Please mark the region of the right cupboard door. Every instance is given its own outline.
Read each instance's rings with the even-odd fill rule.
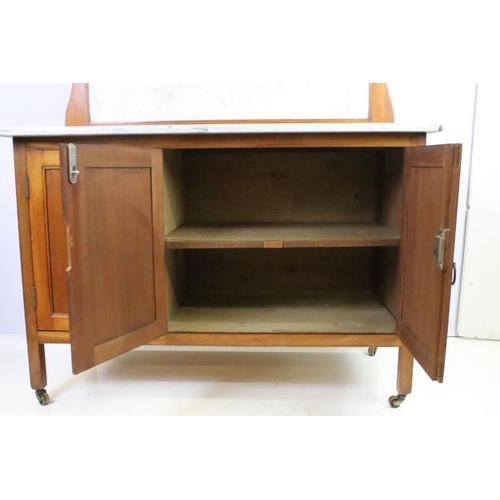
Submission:
[[[461,155],[461,145],[445,145],[409,148],[405,149],[403,222],[401,244],[401,262],[400,303],[397,328],[398,335],[403,343],[427,373],[431,379],[439,382],[443,382],[451,289],[453,272],[453,256]]]

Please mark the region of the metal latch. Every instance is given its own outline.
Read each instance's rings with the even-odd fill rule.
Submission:
[[[73,144],[68,144],[68,158],[69,178],[69,182],[73,185],[77,183],[78,176],[79,172],[77,169],[77,163],[76,146]]]
[[[438,234],[436,235],[434,245],[434,258],[436,259],[438,266],[441,270],[444,270],[444,260],[445,252],[446,238],[446,234],[451,230],[447,229],[440,229]]]

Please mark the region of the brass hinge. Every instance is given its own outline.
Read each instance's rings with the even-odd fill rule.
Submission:
[[[33,298],[33,302],[34,308],[37,308],[37,303],[36,288],[34,285],[32,289]]]
[[[444,259],[445,255],[446,237],[447,233],[451,230],[448,229],[440,229],[438,233],[435,237],[434,248],[434,257],[436,260],[438,267],[442,270],[444,270],[444,264],[445,266]]]
[[[68,168],[69,180],[70,184],[76,184],[77,182],[79,172],[77,169],[77,163],[76,146],[73,144],[68,144]]]
[[[29,178],[27,175],[25,179],[25,184],[26,198],[30,198]]]

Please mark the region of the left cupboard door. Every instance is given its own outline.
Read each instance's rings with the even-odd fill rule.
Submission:
[[[135,147],[85,144],[77,145],[62,144],[60,148],[63,215],[66,233],[68,303],[73,372],[77,374],[162,336],[167,331],[166,280],[164,249],[163,198],[163,151]],[[78,174],[70,175],[70,161],[74,163]]]

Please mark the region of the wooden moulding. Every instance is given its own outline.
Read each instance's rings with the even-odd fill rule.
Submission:
[[[315,335],[305,334],[225,334],[203,333],[189,334],[185,333],[177,334],[168,334],[153,342],[149,345],[164,346],[178,346],[185,347],[189,346],[246,347],[298,347],[302,348],[323,347],[402,347],[401,342],[396,335],[367,335],[355,334],[351,335],[339,334],[319,334]]]
[[[179,346],[187,347],[192,346],[251,347],[259,346],[278,347],[402,347],[401,342],[396,335],[355,334],[351,335],[339,334],[322,334],[318,335],[302,334],[228,334],[198,333],[194,334],[184,333],[177,334],[167,334],[147,345],[154,346]],[[38,340],[39,344],[70,344],[70,332],[38,331]]]
[[[280,347],[402,347],[401,342],[396,335],[356,334],[349,335],[343,334],[319,334],[315,335],[305,334],[225,334],[203,333],[174,333],[165,335],[147,345],[154,346],[178,346],[183,347],[196,346],[207,347],[211,346],[232,347],[253,347],[257,346]],[[38,331],[39,344],[70,344],[70,332]]]
[[[38,340],[40,344],[70,344],[70,335],[68,331],[38,331]]]
[[[220,121],[222,120],[180,121],[140,122],[145,125],[158,124],[190,124],[194,123],[203,124],[270,123],[365,123],[390,123],[394,122],[394,112],[388,89],[386,83],[370,83],[370,92],[369,115],[368,119],[354,119],[348,120],[342,119],[314,120],[316,119],[302,120],[236,120]],[[88,83],[73,83],[72,90],[66,113],[66,126],[109,125],[117,125],[117,123],[103,123],[95,124],[91,122],[89,103],[89,94]],[[132,123],[121,123],[121,125],[126,125],[139,124],[130,122]]]
[[[274,133],[252,134],[207,134],[143,135],[133,137],[125,135],[94,136],[88,135],[73,136],[39,137],[34,140],[28,138],[22,140],[29,149],[47,148],[47,144],[57,143],[78,143],[123,146],[131,145],[147,148],[176,149],[242,149],[263,148],[324,148],[403,147],[425,146],[427,137],[425,132],[394,133],[389,132],[375,133]]]

